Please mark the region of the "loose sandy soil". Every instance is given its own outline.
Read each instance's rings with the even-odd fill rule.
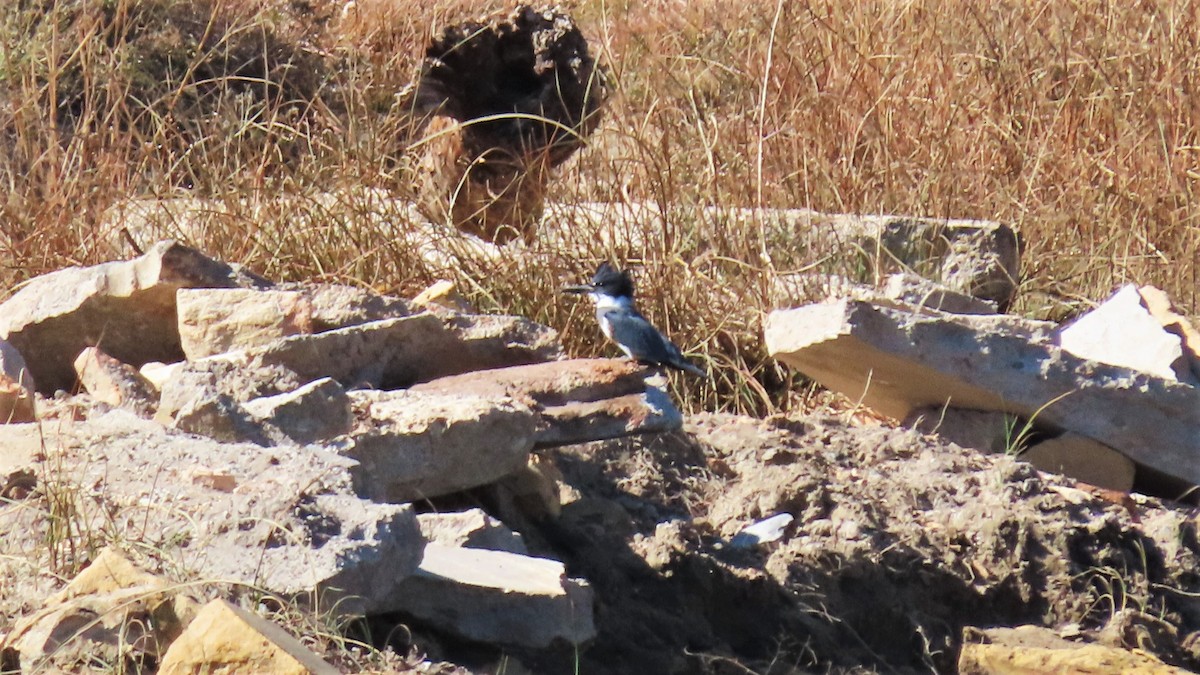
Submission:
[[[579,655],[581,672],[594,673],[845,671],[953,671],[964,626],[1046,625],[1073,639],[1100,639],[1115,645],[1141,637],[1141,647],[1178,666],[1200,667],[1194,631],[1200,628],[1195,517],[1188,509],[1137,496],[1115,505],[1059,476],[1045,475],[1007,456],[984,456],[909,431],[877,427],[850,427],[833,418],[755,419],[721,415],[693,416],[683,433],[656,438],[613,441],[568,448],[555,453],[568,485],[578,493],[559,521],[541,528],[545,542],[597,588],[600,637]],[[784,539],[753,550],[734,550],[727,543],[743,526],[783,511],[796,516]],[[570,672],[574,653],[530,661],[548,672]],[[1117,614],[1124,629],[1100,632]]]

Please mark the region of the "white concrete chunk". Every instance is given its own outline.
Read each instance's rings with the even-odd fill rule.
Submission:
[[[568,578],[563,564],[556,561],[497,551],[449,547],[430,543],[425,550],[425,555],[416,574],[400,584],[398,603],[402,611],[439,628],[475,641],[543,648],[560,639],[578,645],[596,636],[593,618],[593,591],[586,581]]]
[[[1167,332],[1142,304],[1142,299],[1135,285],[1126,285],[1098,307],[1061,328],[1058,333],[1060,343],[1063,349],[1079,357],[1102,363],[1143,371],[1164,378],[1192,381],[1190,364],[1186,363],[1180,337]]]
[[[405,502],[459,491],[492,482],[524,466],[534,445],[536,415],[527,407],[507,397],[454,396],[423,393],[405,390],[391,391],[349,391],[357,423],[351,435],[335,445],[341,453],[360,463],[354,470],[356,486],[363,497],[382,501]]]
[[[893,418],[903,419],[915,408],[945,406],[1009,412],[1051,429],[1070,431],[1101,441],[1138,463],[1194,484],[1200,482],[1200,389],[1173,380],[1080,358],[1045,340],[1039,323],[998,317],[930,316],[846,299],[770,313],[764,331],[769,353],[824,385]]]

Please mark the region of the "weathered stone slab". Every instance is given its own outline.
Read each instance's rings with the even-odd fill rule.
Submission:
[[[908,272],[888,274],[878,287],[867,286],[837,275],[804,273],[779,275],[771,279],[770,297],[774,307],[787,308],[830,297],[849,297],[885,305],[913,306],[955,314],[995,314],[998,310],[995,302],[977,298]]]
[[[341,453],[359,462],[354,471],[356,488],[362,496],[379,501],[405,502],[463,490],[495,481],[524,465],[533,447],[536,417],[527,407],[510,398],[461,395],[449,396],[401,390],[397,391],[353,391],[349,393],[358,423],[349,438],[336,445]]]
[[[94,347],[90,347],[83,350],[74,361],[73,366],[84,389],[94,398],[107,404],[126,408],[142,415],[149,416],[153,414],[157,404],[157,393],[154,387],[138,370],[127,364],[123,363]]]
[[[441,378],[414,386],[412,390],[431,393],[513,397],[537,411],[541,417],[536,441],[539,447],[549,447],[610,438],[637,433],[662,432],[677,429],[682,425],[682,416],[664,390],[647,382],[652,372],[627,359],[576,359],[474,372]]]
[[[35,408],[34,381],[20,353],[10,344],[0,338],[0,424],[26,422],[34,420]]]
[[[116,537],[154,537],[155,549],[200,577],[250,584],[284,596],[313,593],[330,595],[328,607],[351,613],[372,609],[384,611],[399,579],[416,569],[424,542],[410,506],[366,502],[353,494],[355,461],[311,446],[300,453],[293,447],[276,449],[244,444],[222,443],[173,431],[120,409],[112,409],[80,421],[64,420],[41,428],[45,447],[52,450],[64,484],[105,494],[104,526]],[[38,430],[29,424],[0,426],[0,448],[16,442]],[[195,471],[217,466],[224,473],[225,485],[195,480]]]
[[[467,639],[483,642],[543,648],[560,639],[572,644],[580,644],[595,636],[592,589],[585,581],[568,578],[561,562],[498,551],[449,547],[431,543],[427,547],[418,572],[401,584],[398,602],[402,611],[424,622]]]
[[[1136,286],[1127,284],[1095,309],[1083,315],[1061,328],[1058,333],[1059,343],[1065,350],[1079,357],[1102,363],[1143,371],[1164,378],[1195,383],[1179,336],[1167,332],[1142,303],[1142,298]]]
[[[841,260],[849,269],[862,269],[863,278],[880,278],[888,274],[910,270],[962,293],[997,304],[1003,311],[1012,300],[1020,279],[1020,240],[1012,227],[995,221],[927,218],[881,215],[831,214],[805,209],[703,207],[693,215],[718,228],[747,228],[767,232],[771,241],[787,242],[788,249],[806,251],[810,260]],[[666,230],[665,213],[677,217],[675,211],[650,202],[574,203],[549,204],[545,219],[556,227],[544,227],[542,236],[552,242],[564,222],[597,234],[604,243],[638,247],[646,236],[653,237]]]
[[[281,337],[314,332],[312,301],[307,294],[296,291],[245,289],[180,289],[176,294],[179,333],[182,349],[189,361],[238,349],[247,349],[267,344]]]
[[[276,624],[220,598],[205,605],[183,633],[167,650],[157,671],[161,675],[190,675],[196,673],[277,673],[289,675],[335,675],[341,671],[329,664]]]
[[[307,297],[310,306],[313,332],[323,332],[349,326],[409,316],[416,312],[406,300],[393,296],[379,294],[365,288],[336,284],[290,283],[280,288],[301,292]]]
[[[1136,470],[1134,462],[1120,453],[1097,441],[1071,432],[1061,436],[1037,443],[1019,455],[1019,459],[1026,461],[1043,471],[1062,474],[1100,488],[1122,492],[1129,492],[1133,486]]]
[[[162,424],[171,424],[185,407],[196,410],[221,397],[236,402],[242,402],[255,398],[280,394],[295,390],[310,380],[306,380],[284,366],[254,363],[244,354],[236,352],[169,366],[165,381],[160,385],[161,393],[156,417]]]
[[[1200,391],[1188,385],[1125,368],[1100,364],[1072,355],[1045,338],[1038,324],[999,317],[930,316],[851,300],[837,300],[769,314],[765,330],[769,353],[823,384],[892,417],[903,419],[915,408],[946,405],[981,410],[997,410],[1016,414],[1051,432],[1071,431],[1100,441],[1141,464],[1195,484],[1200,482]]]
[[[422,533],[429,542],[450,547],[474,548],[524,554],[528,552],[521,536],[479,508],[459,512],[418,514],[417,519]]]
[[[353,419],[350,400],[345,391],[336,381],[329,378],[323,378],[309,383],[291,392],[247,401],[242,406],[246,412],[266,426],[270,435],[282,437],[301,445],[329,439],[349,432],[353,425]]]
[[[69,390],[76,383],[72,362],[85,347],[98,346],[118,360],[137,367],[150,361],[177,361],[183,357],[176,321],[175,291],[184,287],[266,287],[270,282],[246,274],[171,240],[153,246],[145,255],[128,261],[112,262],[85,268],[71,267],[35,278],[0,306],[0,339],[7,339],[23,356],[41,393],[49,394],[59,389]]]
[[[444,327],[441,319],[428,312],[412,316],[378,321],[341,328],[317,334],[291,336],[250,353],[254,361],[263,365],[284,367],[296,373],[306,382],[328,376],[348,388],[367,386],[386,389],[403,387],[430,377],[453,367],[451,360],[455,339]]]
[[[451,374],[560,360],[566,358],[556,330],[522,317],[505,315],[447,314],[444,325],[463,345],[462,353],[456,357],[456,368],[444,370],[444,374]]]

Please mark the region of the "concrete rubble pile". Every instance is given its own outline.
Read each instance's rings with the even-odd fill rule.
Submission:
[[[679,428],[683,418],[652,373],[624,360],[567,360],[554,330],[520,317],[473,314],[444,287],[422,296],[420,304],[354,287],[310,284],[279,285],[172,241],[163,241],[136,259],[50,273],[29,282],[0,306],[0,489],[13,502],[31,494],[47,476],[98,502],[107,533],[149,541],[169,577],[245,586],[286,598],[310,599],[353,615],[397,612],[467,640],[533,648],[584,643],[594,635],[592,590],[586,581],[569,577],[561,561],[530,556],[519,536],[481,511],[417,515],[429,499],[476,489],[515,496],[509,509],[522,510],[520,486],[538,476],[538,507],[523,514],[534,519],[556,509],[557,486],[538,471],[534,449]],[[163,590],[167,583],[111,551],[91,562],[84,574],[116,566],[132,578],[58,598],[0,638],[0,648],[22,668],[72,668],[92,650],[131,650],[160,659],[160,672],[195,672],[198,655],[220,653],[228,668],[280,672],[332,672],[282,630],[223,600],[202,608]],[[240,647],[195,643],[209,633],[188,622],[228,626],[212,639],[232,643],[240,632],[271,653],[235,654]],[[126,636],[128,620],[159,632]],[[89,624],[102,605],[122,610]],[[135,620],[164,613],[168,607],[172,622]],[[64,634],[79,638],[70,650],[62,644]]]
[[[1064,474],[1098,488],[1127,492],[1134,489],[1169,498],[1185,498],[1200,481],[1200,336],[1158,288],[1127,285],[1094,309],[1062,325],[989,312],[987,303],[910,275],[896,275],[876,289],[816,276],[776,280],[774,299],[777,308],[765,320],[765,339],[770,355],[820,383],[875,411],[963,446],[993,452],[1016,453],[1041,470]],[[824,300],[804,304],[814,286],[824,290]]]

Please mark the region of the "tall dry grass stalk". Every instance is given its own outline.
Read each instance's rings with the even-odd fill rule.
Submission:
[[[404,242],[409,214],[365,187],[404,196],[410,121],[396,94],[415,74],[426,37],[434,27],[507,3],[443,2],[422,13],[388,1],[252,3],[241,0],[22,0],[0,19],[0,279],[5,286],[65,264],[98,262],[116,251],[104,214],[123,199],[199,196],[223,206],[203,214],[204,248],[278,278],[337,280],[408,293],[449,274],[485,309],[522,313],[561,329],[572,354],[603,351],[586,310],[557,296],[561,283],[587,276],[601,258],[636,266],[645,311],[717,375],[710,383],[678,382],[688,407],[763,412],[797,404],[789,376],[768,363],[757,324],[767,308],[763,269],[794,270],[813,264],[810,254],[755,222],[726,222],[703,210],[710,206],[750,206],[999,219],[1019,227],[1028,246],[1018,312],[1060,319],[1125,281],[1160,284],[1192,315],[1198,311],[1200,147],[1200,8],[1194,3],[1001,2],[780,2],[580,0],[569,7],[611,71],[612,99],[592,144],[564,167],[549,199],[560,202],[605,201],[629,210],[646,203],[662,222],[553,223],[557,234],[510,258],[452,253],[449,262],[433,263]]]

